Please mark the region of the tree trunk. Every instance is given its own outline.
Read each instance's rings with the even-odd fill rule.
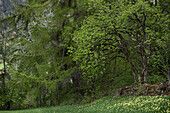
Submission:
[[[139,76],[139,72],[133,64],[130,54],[130,53],[127,46],[126,40],[124,40],[123,36],[121,34],[117,33],[117,36],[121,39],[119,40],[115,40],[119,43],[119,47],[120,46],[122,50],[124,55],[126,56],[126,60],[128,61],[132,72],[134,76],[135,83],[139,82],[138,78]]]
[[[138,76],[139,78],[139,72],[138,71],[133,64],[131,59],[130,56],[131,55],[127,55],[127,59],[129,63],[131,69],[134,76],[135,83],[138,83],[139,81]],[[129,54],[128,52],[127,54]]]
[[[150,60],[150,57],[152,53],[150,45],[148,45],[142,44],[140,48],[141,58],[142,68],[141,66],[142,70],[141,68],[141,74],[140,78],[141,78],[140,82],[141,84],[145,84],[146,82],[146,77],[148,73]],[[150,53],[146,53],[146,47],[147,49],[149,52]]]
[[[129,62],[132,72],[134,76],[135,83],[139,82],[138,81],[138,75],[135,70],[132,64]]]
[[[2,84],[3,96],[5,99],[5,107],[4,105],[5,109],[6,110],[10,110],[11,104],[12,103],[8,100],[7,102],[6,100],[6,96],[7,94],[6,89],[5,76],[7,76],[6,65],[6,36],[5,38],[4,34],[2,34],[4,40],[3,44],[4,42],[3,55],[3,67],[4,67],[2,75],[1,73],[2,77]]]
[[[3,72],[1,75],[2,81],[1,79],[2,83],[2,94],[3,92],[2,97],[5,98],[6,98],[6,94],[5,85],[5,77]],[[4,107],[1,109],[6,109],[6,107],[5,106],[1,106]]]
[[[37,83],[36,88],[37,88],[36,93],[36,106],[37,108],[40,107],[40,94],[39,83]]]
[[[4,95],[3,93],[4,98],[6,96],[5,85],[5,79],[6,67],[5,62],[6,64],[6,57],[5,59],[6,53],[6,42],[4,34],[2,35],[4,40],[3,43],[4,44],[3,51],[3,56],[2,54],[3,60],[3,67],[4,67],[2,75],[1,73],[2,77],[2,88]]]
[[[167,65],[166,63],[167,72],[167,76],[169,82],[170,80],[170,76],[169,63],[169,55],[167,51],[166,59]]]

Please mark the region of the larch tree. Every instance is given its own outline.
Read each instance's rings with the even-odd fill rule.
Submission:
[[[14,7],[14,11],[12,16],[10,17],[10,21],[13,22],[13,30],[15,33],[13,37],[9,39],[10,51],[10,72],[13,76],[13,81],[17,80],[23,84],[21,89],[24,89],[20,92],[26,92],[23,94],[28,96],[30,91],[34,97],[36,103],[36,107],[46,106],[49,101],[51,106],[61,103],[60,102],[63,96],[67,94],[69,90],[64,87],[63,85],[64,80],[70,78],[74,70],[74,64],[71,59],[71,57],[66,54],[68,46],[72,45],[72,33],[80,26],[85,15],[85,8],[83,5],[86,1],[68,0],[64,1],[56,0],[58,1],[48,0],[29,0],[24,4],[19,4]],[[68,82],[66,85],[68,86]],[[22,98],[26,98],[25,96]]]

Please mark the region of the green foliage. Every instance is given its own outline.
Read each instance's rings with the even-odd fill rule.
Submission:
[[[152,76],[148,76],[147,81],[147,83],[151,84],[160,83],[161,83],[166,80],[163,76],[154,75]]]
[[[87,103],[106,95],[111,94],[118,88],[130,85],[139,78],[149,75],[147,79],[149,83],[153,83],[162,82],[168,73],[169,67],[169,17],[167,0],[164,2],[160,1],[160,5],[156,4],[152,5],[142,0],[44,0],[29,0],[24,4],[16,5],[12,16],[1,20],[0,23],[6,32],[3,32],[4,40],[0,39],[1,46],[0,51],[7,51],[4,57],[6,65],[6,70],[9,74],[12,80],[8,80],[5,76],[5,88],[3,89],[0,81],[0,92],[6,91],[5,97],[0,94],[0,106],[11,105],[9,109],[19,109],[37,107],[53,106],[61,104]],[[102,104],[86,108],[79,106],[79,110],[88,111],[88,108],[93,112],[97,112],[97,108],[102,106],[105,108],[103,112],[111,112],[112,108],[117,109],[123,112],[130,108],[134,108],[127,103],[133,103],[129,100],[121,105],[116,105],[114,100],[107,100],[113,105]],[[143,112],[141,108],[136,107],[138,111]],[[122,106],[128,106],[128,108],[122,109]],[[154,107],[147,104],[141,107],[147,106]],[[2,63],[0,58],[0,60],[0,70]],[[142,100],[147,98],[138,98]],[[70,105],[67,110],[71,109]],[[159,110],[163,110],[162,106]],[[102,112],[100,108],[98,112]],[[3,81],[2,76],[0,80]]]
[[[138,1],[134,3],[129,2],[127,5],[124,1],[115,2],[114,5],[110,4],[105,4],[105,1],[93,0],[95,1],[89,2],[90,6],[88,10],[94,13],[86,18],[82,27],[76,32],[75,32],[73,40],[76,42],[75,47],[70,47],[70,52],[73,56],[73,60],[77,62],[77,63],[84,72],[83,74],[89,79],[93,79],[95,75],[97,77],[101,75],[105,72],[105,65],[114,58],[121,52],[128,62],[133,73],[136,78],[135,81],[138,81],[137,77],[144,80],[144,76],[146,76],[148,72],[149,62],[152,55],[153,49],[150,48],[155,48],[155,44],[157,39],[161,38],[158,30],[156,31],[153,29],[159,29],[156,24],[158,20],[155,18],[159,18],[162,23],[166,17],[166,16],[160,12],[159,8],[149,6],[148,2]],[[169,21],[163,22],[165,23]]]
[[[114,82],[111,84],[111,87],[112,89],[116,89],[121,87],[128,86],[132,84],[135,82],[133,81],[133,75],[131,73],[128,74],[128,73],[124,73],[123,75],[121,75],[119,77],[114,78]],[[126,74],[124,75],[124,74]],[[120,82],[121,81],[121,82]]]
[[[31,107],[52,106],[60,103],[62,99],[68,92],[73,86],[68,83],[68,80],[74,72],[74,64],[70,56],[67,55],[67,47],[72,45],[72,34],[81,24],[86,12],[86,7],[83,6],[87,1],[84,0],[78,1],[71,0],[70,2],[66,1],[53,1],[49,0],[45,1],[41,1],[29,0],[26,4],[16,5],[14,8],[14,12],[12,17],[11,15],[11,20],[7,18],[6,20],[13,23],[10,27],[14,28],[14,34],[8,38],[9,52],[10,53],[8,57],[9,63],[9,72],[13,80],[21,85],[23,82],[23,89],[25,93],[20,104],[13,105],[17,102],[11,104],[11,109],[15,108],[16,109]],[[21,90],[15,89],[12,84],[11,89],[14,89],[14,94]],[[11,82],[6,82],[7,86]],[[29,99],[28,95],[33,98]],[[16,78],[19,78],[17,82]],[[10,93],[6,94],[10,96]]]
[[[166,73],[167,75],[166,71],[166,67],[167,69],[166,64],[166,55],[165,51],[160,49],[160,50],[157,51],[155,55],[154,54],[151,60],[150,72],[152,75],[156,75],[161,76],[165,78],[166,78]]]
[[[81,95],[78,93],[73,93],[71,92],[69,93],[64,96],[62,101],[60,105],[70,105],[79,104],[77,103],[81,102],[82,97],[83,99],[82,95]]]
[[[22,83],[13,79],[13,81],[6,80],[6,95],[4,96],[0,96],[0,102],[1,100],[0,104],[1,108],[3,106],[8,102],[10,102],[11,106],[12,105],[11,109],[20,109],[25,107],[24,105],[23,107],[23,103],[22,105],[24,99],[25,99],[26,94],[29,88],[30,87],[24,87],[28,85],[24,83],[23,84],[23,80]],[[22,84],[22,88],[21,86]]]
[[[170,98],[167,96],[150,96],[128,97],[124,97],[116,98],[116,99],[111,96],[107,96],[109,97],[104,97],[89,104],[81,105],[74,105],[62,106],[47,108],[32,109],[28,110],[16,111],[12,111],[15,113],[31,113],[29,112],[37,113],[41,112],[42,113],[69,113],[67,112],[76,113],[85,113],[83,112],[90,113],[101,113],[105,112],[110,113],[119,113],[121,112],[132,113],[136,112],[143,113],[149,112],[147,113],[160,112],[169,112],[169,106],[168,106]],[[3,113],[7,113],[9,112],[3,111],[1,112]]]
[[[108,40],[112,37],[110,35],[106,36],[108,31],[107,30],[107,25],[109,25],[109,20],[114,17],[108,15],[104,13],[102,9],[106,9],[106,11],[109,11],[109,7],[104,6],[101,2],[97,1],[94,1],[94,4],[92,1],[92,3],[98,12],[96,15],[90,16],[87,18],[84,24],[85,25],[81,27],[79,31],[77,31],[74,35],[74,40],[78,46],[78,48],[70,48],[71,51],[69,52],[73,52],[73,60],[77,62],[82,70],[86,72],[82,73],[88,76],[85,76],[90,79],[93,79],[94,76],[98,76],[103,75],[104,69],[105,71],[105,66],[107,59],[109,59],[108,55],[107,57],[106,55],[110,53],[109,49],[113,49],[112,51],[114,52],[114,44],[115,43],[111,40],[107,42],[105,41]],[[93,9],[93,7],[90,7],[89,10]],[[106,21],[101,21],[103,20],[108,20]],[[111,53],[110,57],[112,55]],[[104,43],[106,42],[107,44]]]

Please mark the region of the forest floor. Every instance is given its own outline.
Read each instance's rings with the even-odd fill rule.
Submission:
[[[9,111],[0,111],[0,113],[170,113],[170,107],[169,109],[170,103],[170,97],[168,96],[141,96],[135,97],[129,96],[122,96],[118,98],[114,98],[113,96],[109,96],[96,100],[92,103],[81,105],[69,105],[53,107],[45,108],[41,108],[25,110]]]

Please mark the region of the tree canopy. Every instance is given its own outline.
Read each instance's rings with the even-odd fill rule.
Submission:
[[[53,106],[63,104],[72,104],[90,101],[100,97],[106,95],[120,87],[131,85],[134,83],[138,85],[148,83],[157,83],[170,78],[169,71],[169,16],[169,2],[160,0],[153,3],[148,0],[26,0],[23,4],[18,4],[17,0],[15,4],[12,4],[13,10],[10,14],[0,19],[0,69],[2,69],[0,73],[0,109],[21,109],[39,107]]]
[[[73,59],[79,63],[81,68],[86,71],[86,74],[89,73],[93,76],[93,75],[97,75],[102,74],[105,69],[105,64],[111,60],[117,57],[121,57],[127,60],[134,75],[135,80],[137,83],[139,78],[141,83],[147,82],[145,77],[148,73],[151,58],[155,50],[155,47],[159,46],[157,42],[160,40],[165,43],[168,38],[166,35],[167,30],[165,30],[168,26],[168,19],[165,14],[162,14],[161,10],[155,7],[150,7],[149,2],[138,1],[134,4],[135,3],[130,3],[126,6],[124,2],[117,2],[113,5],[111,4],[107,4],[103,1],[95,1],[89,9],[95,9],[94,14],[86,18],[82,27],[75,34],[73,40],[77,43],[75,47],[71,48],[73,53]],[[164,25],[164,29],[160,28]],[[161,35],[160,32],[165,32]]]

